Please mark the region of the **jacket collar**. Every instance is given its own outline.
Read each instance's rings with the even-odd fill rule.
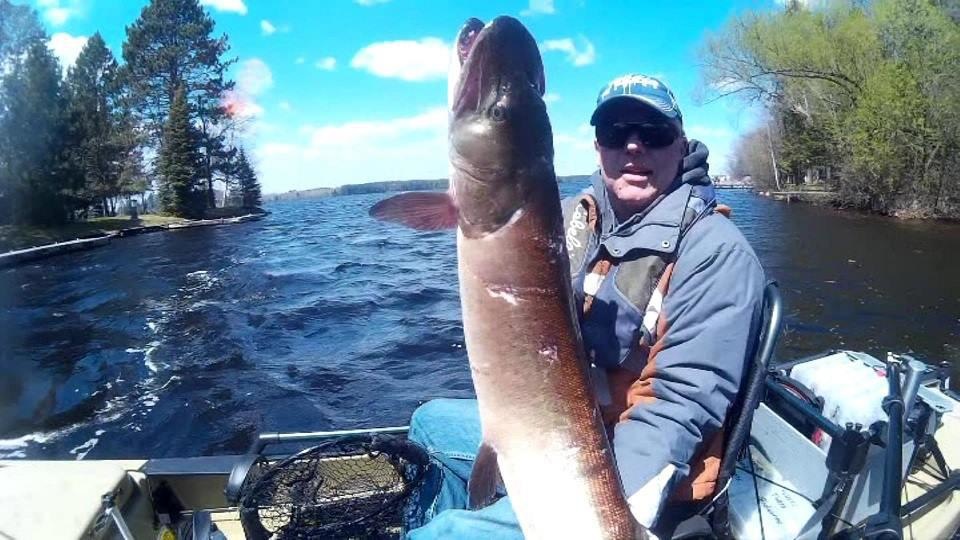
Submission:
[[[667,254],[674,252],[677,246],[685,216],[689,207],[700,217],[715,205],[715,195],[712,183],[708,175],[708,151],[704,143],[690,139],[683,163],[682,172],[674,181],[670,189],[659,197],[646,209],[621,223],[617,223],[605,184],[598,170],[591,179],[593,190],[601,210],[601,232],[600,241],[613,256],[622,257],[634,249],[650,250]]]

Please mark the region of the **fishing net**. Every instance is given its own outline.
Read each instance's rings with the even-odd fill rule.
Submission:
[[[413,511],[419,506],[411,502],[416,499],[429,463],[428,455],[421,447],[403,438],[380,435],[339,438],[307,449],[277,462],[260,461],[251,471],[242,487],[239,501],[241,521],[247,538],[256,540],[281,539],[361,538],[365,539],[396,538],[402,533],[406,513]]]

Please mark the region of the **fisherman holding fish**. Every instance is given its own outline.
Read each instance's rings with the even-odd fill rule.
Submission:
[[[438,462],[420,493],[422,520],[411,524],[410,538],[643,538],[647,531],[668,538],[674,526],[714,496],[727,414],[736,397],[759,330],[764,273],[752,249],[717,201],[708,171],[706,146],[685,136],[681,111],[672,92],[657,78],[636,74],[619,76],[601,89],[591,120],[599,169],[584,192],[560,204],[552,167],[552,138],[542,101],[544,77],[536,44],[519,22],[502,16],[486,27],[474,20],[462,30],[458,42],[464,64],[456,90],[451,120],[452,194],[407,194],[383,201],[370,211],[373,216],[421,228],[458,227],[458,257],[467,349],[478,400],[432,400],[415,410],[408,437],[424,446]]]

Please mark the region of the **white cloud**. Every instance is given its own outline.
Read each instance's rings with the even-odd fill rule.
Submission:
[[[262,35],[267,36],[271,35],[277,31],[277,28],[268,20],[264,19],[260,21],[260,26]]]
[[[67,8],[51,8],[44,11],[44,18],[54,26],[61,26],[66,23],[69,18],[72,14],[71,10]]]
[[[290,111],[293,109],[292,108],[291,104],[287,101],[283,101],[279,102],[279,108],[282,110],[286,111]]]
[[[594,148],[594,128],[584,121],[577,124],[554,125],[554,168],[558,176],[591,174],[597,167],[597,154]]]
[[[544,41],[540,47],[545,51],[558,51],[566,53],[568,59],[575,67],[580,67],[593,64],[596,58],[595,47],[586,37],[580,35],[579,39],[582,44],[582,48],[578,48],[574,43],[573,39],[569,38],[564,38]]]
[[[88,38],[85,36],[76,36],[63,32],[58,32],[53,35],[48,42],[48,46],[58,58],[64,70],[73,65],[85,44]]]
[[[242,63],[237,78],[237,83],[235,89],[227,93],[224,98],[224,105],[231,115],[249,118],[263,116],[264,108],[256,102],[256,98],[261,95],[273,86],[272,72],[267,64],[259,58],[252,58]]]
[[[446,107],[435,107],[415,116],[398,118],[381,121],[355,121],[342,124],[327,125],[316,127],[306,126],[302,129],[310,135],[310,145],[309,152],[316,152],[322,147],[350,145],[357,143],[379,144],[380,140],[384,138],[393,138],[420,132],[445,132],[448,124],[448,112]]]
[[[437,106],[411,116],[373,120],[358,120],[348,122],[303,126],[296,135],[286,134],[290,139],[265,141],[256,150],[261,166],[261,179],[266,193],[318,187],[329,187],[351,183],[416,178],[446,178],[448,169],[447,146],[447,106]],[[376,163],[369,161],[372,155],[376,155]],[[323,171],[323,176],[318,176],[318,171]]]
[[[297,57],[295,61],[295,64],[304,64],[306,60],[305,57],[301,56],[299,57]]]
[[[379,42],[371,44],[358,51],[351,61],[351,66],[357,69],[365,70],[379,77],[395,78],[407,81],[446,80],[449,64],[450,46],[439,38],[427,37],[419,40],[406,40]]]
[[[284,132],[285,127],[278,124],[267,121],[261,116],[257,116],[255,120],[248,123],[242,123],[245,139],[248,137],[254,141],[257,137]]]
[[[716,174],[722,174],[727,172],[728,162],[736,135],[733,131],[725,127],[719,127],[700,124],[693,124],[684,127],[685,134],[689,138],[700,140],[705,143],[710,150],[710,164],[711,173]]]
[[[294,157],[299,156],[302,152],[302,147],[296,144],[280,143],[267,143],[259,147],[258,153],[263,157],[269,158],[274,157]]]
[[[560,96],[558,94],[552,93],[545,93],[543,97],[543,101],[546,103],[556,103],[554,102],[560,101]]]
[[[237,77],[237,90],[252,96],[257,96],[273,86],[273,82],[272,73],[268,65],[262,60],[258,58],[252,58],[242,63],[240,71]]]
[[[58,27],[62,26],[72,17],[78,14],[81,7],[79,0],[38,0],[37,4],[38,8],[42,13],[44,19],[53,27]]]
[[[200,5],[212,7],[214,10],[222,12],[230,12],[245,15],[247,14],[247,8],[243,0],[200,0]]]
[[[253,100],[237,102],[240,107],[233,107],[234,115],[244,118],[260,118],[265,114],[265,110],[260,104]],[[252,129],[258,129],[256,125]]]
[[[336,59],[333,57],[325,57],[320,59],[315,62],[315,67],[322,70],[331,71],[336,68]]]
[[[731,93],[750,87],[750,85],[746,82],[733,77],[725,77],[710,83],[709,87],[713,90],[724,94]]]
[[[729,138],[733,136],[733,134],[729,129],[722,127],[713,127],[702,125],[691,125],[684,128],[685,133],[689,137],[700,139],[719,138]]]
[[[373,6],[379,4],[384,4],[389,2],[391,0],[355,0],[356,3],[363,6]]]
[[[593,140],[591,137],[580,134],[572,134],[560,132],[554,134],[554,146],[558,147],[562,145],[566,145],[570,148],[573,148],[581,152],[593,149]]]
[[[554,0],[530,0],[528,9],[523,10],[520,14],[523,16],[528,16],[541,14],[546,15],[553,14],[555,13]]]

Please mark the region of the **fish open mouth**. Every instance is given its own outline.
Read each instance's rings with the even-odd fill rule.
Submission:
[[[484,26],[483,22],[476,18],[471,18],[466,21],[458,34],[457,47],[458,58],[461,66],[464,65],[475,42],[477,37]]]
[[[542,64],[536,42],[523,25],[512,17],[500,16],[485,26],[479,19],[472,18],[466,21],[459,34],[456,45],[458,57],[462,67],[452,107],[453,113],[457,115],[465,111],[478,109],[482,96],[485,71],[487,76],[493,75],[490,70],[498,72],[509,71],[522,73],[531,85],[535,87],[540,95],[544,94],[545,84]]]
[[[480,83],[481,69],[468,69],[470,57],[485,28],[484,23],[478,19],[472,18],[467,20],[458,35],[457,45],[457,53],[461,67],[461,71],[456,92],[456,98],[453,105],[453,112],[457,114],[468,108],[475,109],[478,105],[480,97]]]

